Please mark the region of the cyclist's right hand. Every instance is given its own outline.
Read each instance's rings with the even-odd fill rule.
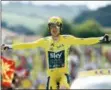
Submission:
[[[2,44],[1,49],[2,50],[7,50],[11,49],[10,45]]]

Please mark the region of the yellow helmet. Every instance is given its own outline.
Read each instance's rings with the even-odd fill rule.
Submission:
[[[57,16],[55,16],[51,17],[48,21],[48,25],[52,24],[56,24],[61,26],[62,24],[62,19],[61,18]]]

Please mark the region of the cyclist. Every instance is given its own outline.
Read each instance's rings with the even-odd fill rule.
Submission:
[[[50,89],[57,89],[58,84],[61,90],[62,89],[69,89],[70,85],[69,75],[68,66],[68,51],[71,45],[89,45],[96,44],[103,41],[104,42],[109,42],[109,38],[108,35],[102,36],[104,37],[92,38],[78,38],[71,35],[61,35],[62,25],[63,25],[62,21],[63,20],[59,17],[54,16],[50,18],[48,22],[48,27],[51,34],[51,36],[45,37],[33,42],[17,44],[11,45],[10,48],[14,49],[15,50],[23,49],[34,48],[40,47],[44,48],[45,52],[46,52],[47,72],[48,78],[47,83],[47,87],[45,88]],[[4,48],[8,48],[10,47],[8,46],[4,46]]]

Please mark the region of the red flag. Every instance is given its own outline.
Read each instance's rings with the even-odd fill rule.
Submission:
[[[15,62],[12,60],[8,59],[4,57],[1,57],[2,61],[2,70],[1,74],[2,76],[2,86],[6,87],[10,87],[14,76],[15,68]]]

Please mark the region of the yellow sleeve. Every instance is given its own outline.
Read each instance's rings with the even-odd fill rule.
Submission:
[[[42,46],[44,46],[44,42],[43,38],[36,41],[27,43],[14,44],[12,44],[12,49],[16,50],[23,49],[29,49],[39,47],[45,48]]]
[[[78,38],[73,36],[69,36],[68,41],[67,39],[67,43],[69,43],[71,45],[90,45],[99,43],[101,39],[101,37],[93,38]]]

